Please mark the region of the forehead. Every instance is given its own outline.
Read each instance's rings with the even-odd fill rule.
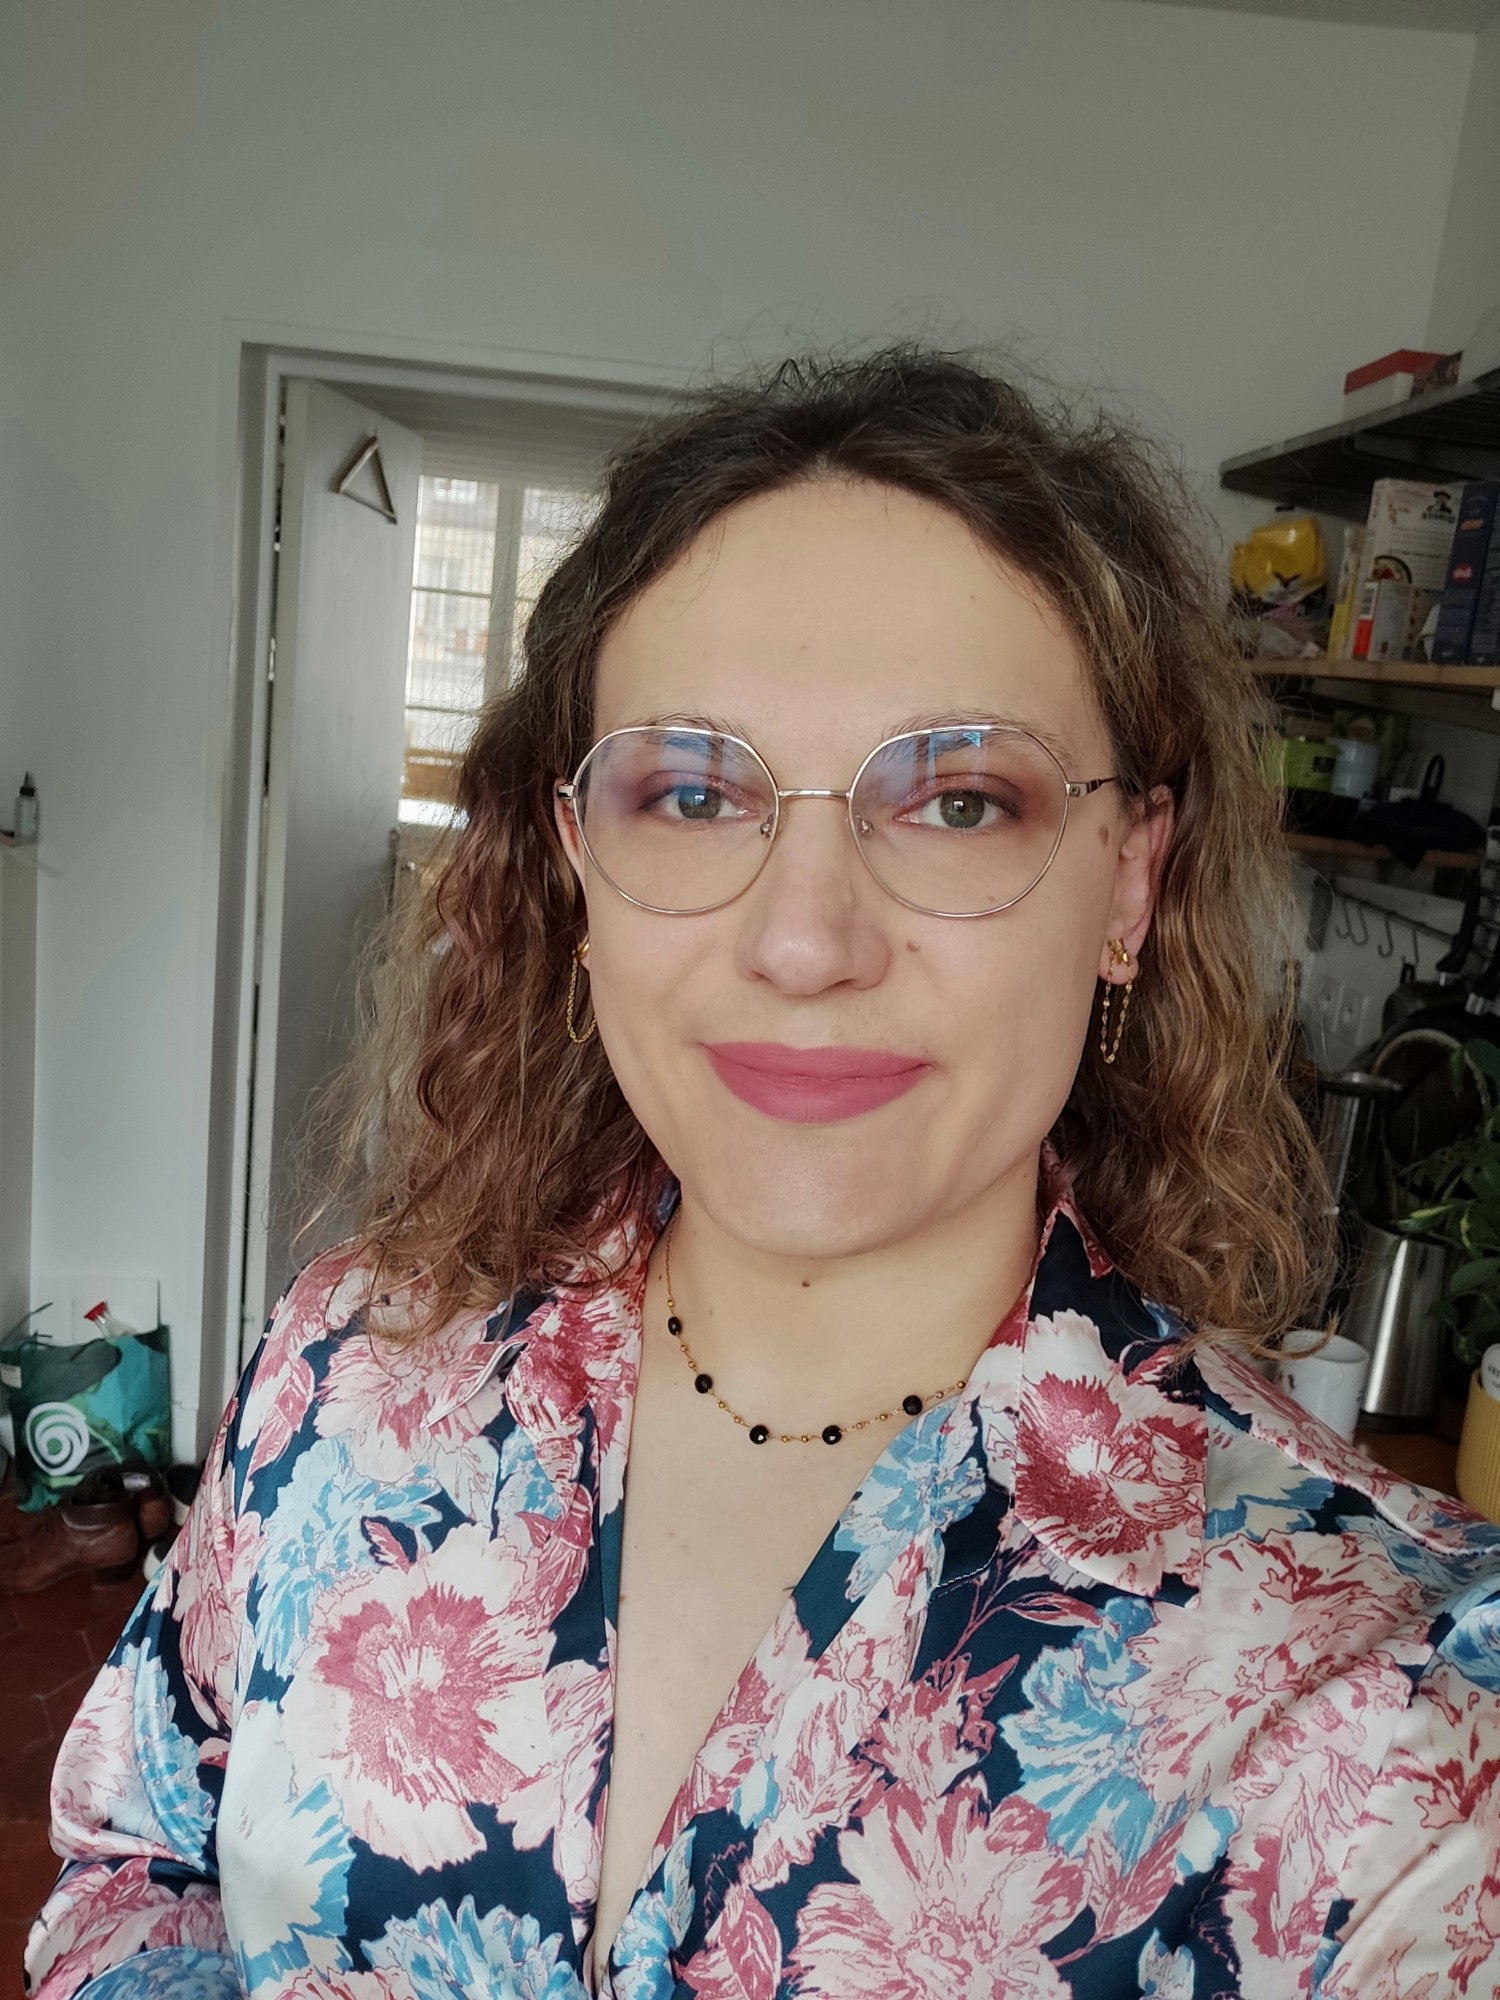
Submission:
[[[1023,576],[992,553],[947,509],[903,490],[866,483],[811,481],[752,499],[716,519],[673,567],[639,594],[600,649],[595,734],[668,716],[709,718],[750,737],[768,756],[789,759],[830,743],[853,756],[926,714],[992,716],[1030,726],[1062,754],[1070,775],[1078,775],[1080,760],[1104,753],[1107,741],[1075,643],[1055,610]]]

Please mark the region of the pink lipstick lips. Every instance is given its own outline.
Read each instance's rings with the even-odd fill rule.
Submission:
[[[799,1048],[773,1043],[735,1042],[703,1046],[716,1075],[736,1096],[768,1116],[795,1123],[827,1123],[858,1116],[892,1101],[914,1086],[931,1068],[925,1060],[886,1051],[835,1046]]]

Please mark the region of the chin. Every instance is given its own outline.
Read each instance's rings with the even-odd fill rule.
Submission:
[[[834,1258],[866,1254],[899,1242],[932,1218],[914,1182],[909,1154],[899,1147],[854,1159],[828,1157],[832,1148],[778,1140],[708,1158],[685,1157],[679,1171],[685,1185],[724,1231],[758,1250],[772,1255]]]

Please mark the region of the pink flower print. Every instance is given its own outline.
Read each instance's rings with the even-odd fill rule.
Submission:
[[[762,1760],[769,1750],[768,1729],[807,1670],[808,1636],[798,1616],[794,1599],[788,1599],[719,1711],[679,1795],[654,1857],[658,1859],[692,1820],[709,1811],[737,1812],[747,1826],[757,1823],[766,1809],[768,1775]]]
[[[776,2000],[782,1985],[782,1943],[779,1929],[762,1903],[738,1882],[730,1888],[708,1942],[681,1970],[681,1980],[696,2000]]]
[[[352,1461],[365,1477],[390,1484],[409,1476],[413,1458],[420,1458],[423,1432],[441,1374],[430,1347],[419,1356],[376,1341],[357,1323],[334,1341],[319,1401],[318,1429],[320,1436],[347,1436]]]
[[[613,1692],[607,1668],[572,1658],[550,1668],[545,1675],[544,1692],[554,1743],[561,1748],[562,1759],[558,1777],[557,1823],[553,1835],[553,1854],[573,1908],[581,1911],[597,1899],[601,1857],[599,1831],[591,1809],[598,1775],[613,1716]]]
[[[49,1913],[45,1931],[34,1931],[27,1952],[27,1965],[33,1984],[32,2000],[65,2000],[79,1990],[80,1970],[88,1953],[105,1952],[109,1964],[124,1962],[141,1951],[179,1943],[209,1950],[228,1950],[219,1897],[208,1884],[189,1884],[182,1890],[149,1883],[144,1856],[112,1868],[103,1862],[75,1871],[56,1893],[62,1905]]]
[[[291,1972],[276,1986],[274,2000],[411,2000],[412,1984],[404,1969],[391,1967],[364,1972],[345,1969],[314,1970],[310,1968]]]
[[[1208,1433],[1202,1411],[1170,1402],[1155,1379],[1173,1362],[1169,1351],[1128,1378],[1104,1353],[1097,1325],[1082,1313],[1066,1310],[1034,1322],[1027,1336],[1016,1448],[1016,1505],[1028,1524],[1071,1564],[1138,1593],[1155,1592],[1169,1571],[1195,1584],[1202,1560],[1203,1488]]]
[[[199,1508],[189,1520],[158,1578],[156,1602],[164,1607],[169,1600],[178,1625],[180,1654],[189,1696],[206,1726],[223,1729],[234,1708],[234,1680],[239,1631],[210,1542],[212,1529]],[[260,1542],[258,1517],[244,1517],[240,1555]]]
[[[1006,1665],[973,1680],[966,1679],[967,1660],[961,1659],[936,1664],[920,1681],[902,1686],[862,1746],[860,1754],[918,1797],[935,1801],[989,1752],[996,1730],[986,1715],[1010,1669]]]
[[[812,1889],[802,1911],[790,1966],[802,2000],[990,2000],[1002,1990],[1008,2000],[1063,2000],[1069,1989],[1041,1947],[1072,1920],[1083,1888],[1077,1866],[1047,1847],[1044,1815],[1017,1799],[987,1816],[982,1787],[966,1782],[938,1801],[920,1800],[901,1786],[890,1789],[863,1821],[840,1837],[840,1862],[853,1881],[820,1883]]]
[[[1347,1753],[1342,1745],[1332,1749],[1316,1744],[1315,1729],[1308,1729],[1301,1759],[1280,1771],[1276,1790],[1256,1802],[1235,1843],[1233,1857],[1225,1879],[1225,1898],[1233,1936],[1242,1961],[1265,1969],[1280,1968],[1290,1979],[1312,1961],[1338,1884],[1329,1860],[1330,1849],[1339,1850],[1350,1823],[1347,1808],[1334,1803],[1337,1791],[1348,1787],[1339,1767]]]
[[[532,1546],[529,1614],[538,1626],[545,1627],[556,1622],[577,1591],[584,1575],[594,1534],[592,1497],[585,1486],[571,1481],[561,1488],[559,1513],[552,1519],[530,1514],[518,1519]]]
[[[1164,1808],[1181,1799],[1200,1800],[1225,1782],[1248,1746],[1308,1691],[1345,1668],[1350,1672],[1346,1703],[1405,1703],[1410,1687],[1386,1639],[1414,1588],[1361,1557],[1363,1545],[1336,1535],[1277,1531],[1258,1543],[1241,1536],[1216,1545],[1204,1568],[1199,1600],[1185,1607],[1158,1601],[1151,1623],[1128,1643],[1134,1674],[1120,1686],[1119,1700],[1141,1743],[1140,1774]],[[1212,1647],[1202,1643],[1205,1629],[1213,1634]]]
[[[101,1821],[109,1817],[128,1821],[135,1812],[147,1817],[135,1757],[133,1665],[113,1664],[103,1667],[88,1692],[66,1738],[53,1773],[51,1795],[54,1833],[71,1859],[118,1852],[133,1843],[101,1834]],[[133,1844],[142,1855],[152,1852],[152,1841],[144,1832]]]
[[[249,1479],[264,1466],[280,1458],[300,1428],[313,1399],[316,1385],[311,1367],[300,1351],[289,1354],[282,1371],[268,1370],[268,1401],[253,1392],[246,1410],[246,1424],[254,1423],[254,1442],[247,1469]]]
[[[573,1432],[580,1409],[589,1404],[598,1428],[601,1451],[608,1452],[628,1416],[639,1350],[638,1279],[634,1284],[587,1293],[561,1293],[549,1311],[529,1324],[522,1336],[528,1344],[510,1379],[511,1403],[519,1419],[532,1433]]]
[[[1340,1439],[1306,1411],[1279,1384],[1264,1377],[1242,1357],[1224,1349],[1207,1348],[1197,1358],[1206,1383],[1252,1419],[1252,1436],[1273,1446],[1286,1460],[1337,1480],[1381,1502],[1397,1495],[1402,1515],[1411,1520],[1414,1532],[1421,1532],[1421,1524],[1450,1513],[1459,1504],[1426,1494],[1381,1468],[1353,1443]],[[1430,1512],[1428,1502],[1437,1502]]]
[[[1453,1992],[1478,1996],[1500,1991],[1500,1713],[1492,1696],[1469,1683],[1449,1662],[1438,1660],[1424,1678],[1421,1697],[1401,1720],[1397,1743],[1369,1797],[1366,1825],[1390,1826],[1397,1837],[1382,1843],[1387,1869],[1401,1868],[1406,1894],[1424,1914],[1422,1941],[1453,1974]],[[1410,1927],[1409,1905],[1394,1918],[1397,1927]],[[1453,1957],[1435,1951],[1440,1935]],[[1422,1897],[1424,1877],[1431,1877],[1433,1891]],[[1379,1902],[1370,1921],[1379,1922]],[[1407,1986],[1394,1989],[1406,2000]]]
[[[304,1785],[325,1774],[343,1804],[348,1827],[374,1850],[418,1869],[437,1868],[474,1856],[483,1845],[468,1808],[480,1802],[494,1808],[522,1847],[542,1845],[555,1825],[556,1777],[540,1672],[543,1628],[525,1612],[533,1600],[525,1567],[510,1549],[480,1528],[464,1526],[410,1565],[363,1570],[315,1604],[305,1653],[283,1703],[288,1742],[319,1746],[316,1767],[304,1772]]]
[[[415,1353],[399,1351],[357,1326],[334,1343],[327,1373],[318,1396],[317,1430],[322,1437],[343,1437],[350,1464],[368,1480],[393,1485],[410,1482],[414,1467],[429,1463],[461,1507],[475,1519],[489,1516],[500,1469],[495,1449],[483,1432],[501,1408],[505,1388],[493,1379],[448,1413],[433,1422],[433,1401],[440,1384],[473,1355],[479,1322],[470,1314],[432,1337]]]
[[[785,1878],[790,1865],[808,1862],[819,1834],[827,1827],[843,1825],[881,1780],[866,1762],[853,1754],[909,1676],[918,1623],[916,1603],[929,1578],[929,1546],[922,1537],[903,1550],[807,1674],[792,1689],[767,1734],[765,1748],[740,1792],[741,1817],[758,1829],[745,1880],[761,1887]]]

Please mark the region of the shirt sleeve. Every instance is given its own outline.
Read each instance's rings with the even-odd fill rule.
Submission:
[[[1314,2000],[1444,2000],[1500,1994],[1500,1595],[1490,1588],[1439,1621],[1448,1627],[1416,1689],[1369,1795],[1350,1848]]]
[[[37,2000],[62,2000],[85,1991],[92,2000],[137,2000],[168,1992],[201,2000],[240,1992],[228,1954],[218,1888],[216,1822],[229,1741],[240,1618],[231,1593],[234,1436],[244,1384],[221,1423],[198,1496],[168,1559],[141,1599],[63,1741],[52,1785],[52,1842],[66,1865],[31,1931],[26,1956],[27,1987]]]

